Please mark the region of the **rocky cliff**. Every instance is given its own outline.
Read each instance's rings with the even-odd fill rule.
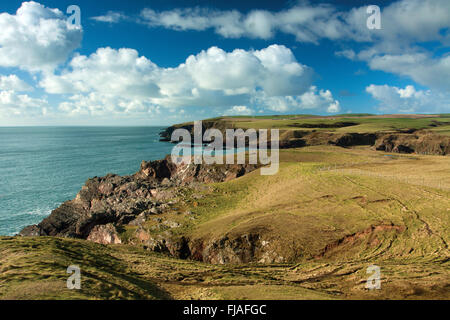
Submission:
[[[168,209],[169,205],[178,187],[188,185],[193,186],[197,183],[221,182],[236,178],[256,169],[258,165],[220,165],[178,164],[173,163],[169,156],[162,160],[142,162],[140,170],[133,175],[127,176],[120,176],[112,174],[102,177],[95,177],[88,180],[73,200],[65,202],[40,223],[23,229],[19,234],[23,236],[55,236],[81,238],[95,241],[101,243],[118,243],[119,241],[114,228],[130,224],[137,224],[150,216],[159,214]]]
[[[387,152],[427,154],[442,155],[450,154],[450,137],[437,134],[431,131],[410,129],[411,130],[400,130],[389,132],[355,133],[344,133],[332,131],[324,131],[316,129],[335,129],[355,125],[355,123],[349,122],[339,122],[332,124],[302,124],[290,125],[291,127],[300,129],[280,130],[280,135],[279,146],[281,149],[294,148],[319,145],[333,145],[345,147],[364,145],[372,146],[374,149]],[[226,121],[213,120],[202,122],[202,132],[210,128],[214,128],[218,129],[222,132],[224,139],[223,143],[226,144],[226,139],[225,130],[229,128],[237,129],[236,124],[228,123]],[[160,133],[162,141],[171,141],[171,135],[174,130],[181,128],[188,130],[193,138],[193,131],[194,127],[192,123],[182,124],[169,127]],[[304,130],[308,128],[316,128],[312,130]],[[209,141],[203,141],[203,143],[209,143]]]
[[[450,154],[450,136],[445,136],[437,135],[433,133],[425,131],[416,131],[418,132],[408,133],[386,134],[377,139],[374,145],[374,149],[388,152],[409,153],[440,155],[446,155]]]

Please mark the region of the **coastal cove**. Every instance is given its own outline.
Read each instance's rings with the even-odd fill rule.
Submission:
[[[123,175],[131,174],[137,170],[142,160],[154,160],[163,158],[173,149],[173,144],[159,141],[159,133],[164,127],[0,127],[0,235],[14,235],[27,225],[38,223],[63,202],[73,198],[87,179],[96,176],[101,176],[111,173]]]

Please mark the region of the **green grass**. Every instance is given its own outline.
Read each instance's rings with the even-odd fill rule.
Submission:
[[[136,273],[130,272],[126,262],[112,255],[114,248],[104,246],[81,240],[70,240],[46,237],[32,238],[10,237],[0,237],[1,268],[0,273],[0,298],[7,299],[162,299],[169,296],[151,281],[140,278]],[[77,265],[81,268],[82,282],[81,290],[67,290],[66,281],[69,275],[65,272],[70,265]]]
[[[420,129],[435,128],[430,126],[436,118],[424,118],[420,119],[396,118],[391,119],[387,118],[380,119],[374,118],[362,118],[364,117],[354,118],[345,117],[337,119],[322,119],[282,120],[264,120],[252,121],[246,122],[240,121],[235,125],[244,128],[252,128],[259,129],[266,128],[268,129],[275,128],[287,130],[298,130],[301,128],[291,127],[291,125],[300,124],[315,124],[319,126],[321,124],[333,124],[345,121],[358,123],[357,125],[334,129],[317,127],[316,130],[329,131],[359,133],[363,133],[385,131],[394,131],[404,129]],[[450,119],[440,119],[441,122],[448,122],[448,125],[440,128],[450,129]]]

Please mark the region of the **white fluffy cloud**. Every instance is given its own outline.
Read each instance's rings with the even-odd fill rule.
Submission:
[[[372,84],[365,89],[375,100],[379,101],[379,109],[384,112],[389,112],[412,113],[416,112],[437,113],[450,112],[450,94],[446,93],[434,92],[430,90],[416,90],[414,86],[409,85],[402,89],[394,86],[382,85],[376,85]]]
[[[381,30],[371,30],[367,28],[366,23],[369,16],[366,6],[357,7],[343,12],[333,5],[301,3],[290,8],[275,12],[264,10],[254,10],[244,14],[235,10],[224,11],[202,8],[176,9],[158,12],[151,9],[144,9],[141,13],[142,20],[151,27],[163,27],[176,30],[201,30],[212,29],[223,37],[234,38],[245,37],[267,39],[274,37],[276,33],[293,34],[298,42],[310,42],[318,44],[321,39],[339,40],[348,45],[354,41],[370,45],[358,53],[350,49],[340,51],[336,54],[353,60],[366,61],[373,70],[380,70],[408,77],[420,84],[439,90],[450,90],[450,56],[435,56],[423,43],[435,42],[447,47],[450,43],[450,0],[399,0],[384,7],[381,12]]]
[[[332,93],[328,90],[318,90],[316,86],[311,86],[306,92],[300,95],[290,96],[278,96],[268,97],[262,93],[253,98],[254,105],[262,106],[269,110],[279,112],[289,112],[301,110],[310,110],[314,112],[321,112],[336,113],[340,111],[340,105],[339,101],[334,99]]]
[[[117,23],[122,20],[126,20],[127,18],[128,17],[124,14],[119,12],[109,11],[104,15],[92,17],[91,18],[91,19],[99,22],[116,23]]]
[[[441,34],[441,30],[449,27],[450,2],[446,0],[400,0],[385,7],[382,13],[382,29],[377,31],[369,30],[366,26],[366,21],[369,16],[366,11],[367,6],[358,7],[347,11],[339,11],[334,5],[301,3],[290,8],[275,12],[264,10],[253,10],[246,14],[233,10],[223,11],[204,8],[195,8],[175,9],[158,12],[152,9],[145,9],[140,13],[144,23],[152,27],[163,27],[176,30],[198,30],[214,29],[216,33],[229,38],[247,37],[268,39],[274,36],[276,32],[280,32],[294,35],[299,42],[315,42],[324,38],[334,40],[338,39],[362,41],[373,41],[383,39],[397,40],[401,42],[438,40],[450,37],[449,30],[445,35]]]
[[[33,98],[25,94],[18,94],[11,90],[6,90],[4,91],[0,91],[0,113],[2,117],[21,116],[45,115],[48,111],[48,103],[45,99]]]
[[[450,45],[450,0],[402,0],[393,3],[383,9],[381,13],[382,30],[361,29],[357,31],[356,26],[363,21],[365,14],[361,8],[352,10],[348,15],[346,19],[354,29],[354,34],[359,34],[364,41],[370,42],[370,46],[357,53],[353,50],[349,49],[335,53],[352,60],[366,61],[372,70],[379,70],[410,78],[419,84],[426,86],[435,91],[445,92],[450,90],[450,56],[435,54],[432,50],[433,45],[424,46],[424,43],[435,43],[444,47]]]
[[[297,62],[291,50],[281,45],[272,45],[261,50],[249,51],[238,49],[228,53],[217,47],[213,47],[194,56],[188,57],[185,64],[187,73],[192,77],[199,88],[211,90],[222,90],[229,95],[253,92],[258,86],[270,96],[281,95],[296,94],[304,92],[309,86],[312,80],[312,70],[306,66]]]
[[[374,56],[369,59],[369,66],[374,70],[380,70],[397,74],[409,77],[418,83],[429,87],[433,89],[444,91],[450,91],[450,56],[445,56],[437,58],[433,58],[429,55],[424,53],[404,53],[406,54],[392,55],[387,54]]]
[[[233,106],[233,107],[227,110],[222,114],[224,115],[250,115],[254,113],[254,111],[246,106]]]
[[[159,108],[148,101],[140,99],[125,98],[111,94],[104,94],[96,92],[92,92],[86,95],[80,94],[72,95],[68,100],[59,104],[59,111],[72,116],[90,116],[119,115],[123,116],[150,115],[159,113]]]
[[[47,92],[55,94],[72,93],[80,93],[99,92],[105,94],[113,94],[126,97],[147,96],[154,96],[158,94],[158,89],[155,83],[157,74],[157,66],[145,57],[139,56],[137,51],[133,49],[122,49],[116,50],[109,48],[99,48],[97,51],[89,56],[79,55],[75,56],[69,63],[69,68],[62,71],[61,75],[46,74],[41,81],[40,85],[45,88]]]
[[[33,88],[24,81],[14,74],[13,74],[6,76],[0,75],[0,90],[25,91],[29,91],[33,89]]]
[[[332,99],[331,93],[327,90],[316,93],[317,89],[313,87],[313,96],[309,101],[307,95],[311,94],[311,85],[314,71],[298,62],[290,50],[283,45],[272,45],[260,50],[247,50],[237,49],[227,52],[217,47],[212,47],[197,54],[189,56],[185,62],[174,68],[161,68],[144,56],[140,56],[136,50],[124,48],[117,50],[110,48],[100,48],[89,56],[79,55],[74,57],[66,68],[59,74],[45,74],[39,85],[49,93],[56,94],[72,94],[70,101],[62,102],[59,110],[73,114],[111,112],[151,112],[161,107],[173,110],[180,107],[216,107],[229,112],[248,114],[252,109],[243,107],[252,102],[288,97],[302,101],[290,105],[288,109],[306,108],[322,110],[324,101],[335,105],[324,109],[334,113],[338,103]],[[270,104],[266,104],[271,109]]]
[[[199,31],[209,29],[214,29],[216,33],[228,38],[248,37],[266,39],[272,38],[276,32],[282,32],[294,35],[298,41],[307,42],[314,42],[323,37],[334,39],[342,37],[341,28],[343,22],[337,18],[339,14],[331,5],[319,5],[315,6],[305,5],[300,5],[289,9],[278,12],[272,12],[265,10],[253,10],[247,14],[243,14],[235,10],[223,11],[200,8],[175,9],[167,11],[157,12],[152,9],[144,9],[141,13],[142,22],[152,27],[163,27],[176,30],[194,30]]]
[[[32,71],[51,71],[59,64],[65,62],[71,52],[78,47],[82,38],[82,31],[81,27],[70,25],[66,23],[66,17],[59,9],[51,9],[35,2],[24,2],[15,14],[0,13],[0,39],[0,66],[7,67],[18,67],[25,70]]]

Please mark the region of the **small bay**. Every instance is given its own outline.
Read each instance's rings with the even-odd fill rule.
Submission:
[[[20,231],[24,226],[38,223],[63,202],[74,198],[76,194],[88,178],[113,173],[124,175],[132,174],[138,170],[142,160],[152,160],[161,159],[172,151],[174,144],[159,141],[159,133],[164,127],[0,127],[0,235],[13,235]]]

